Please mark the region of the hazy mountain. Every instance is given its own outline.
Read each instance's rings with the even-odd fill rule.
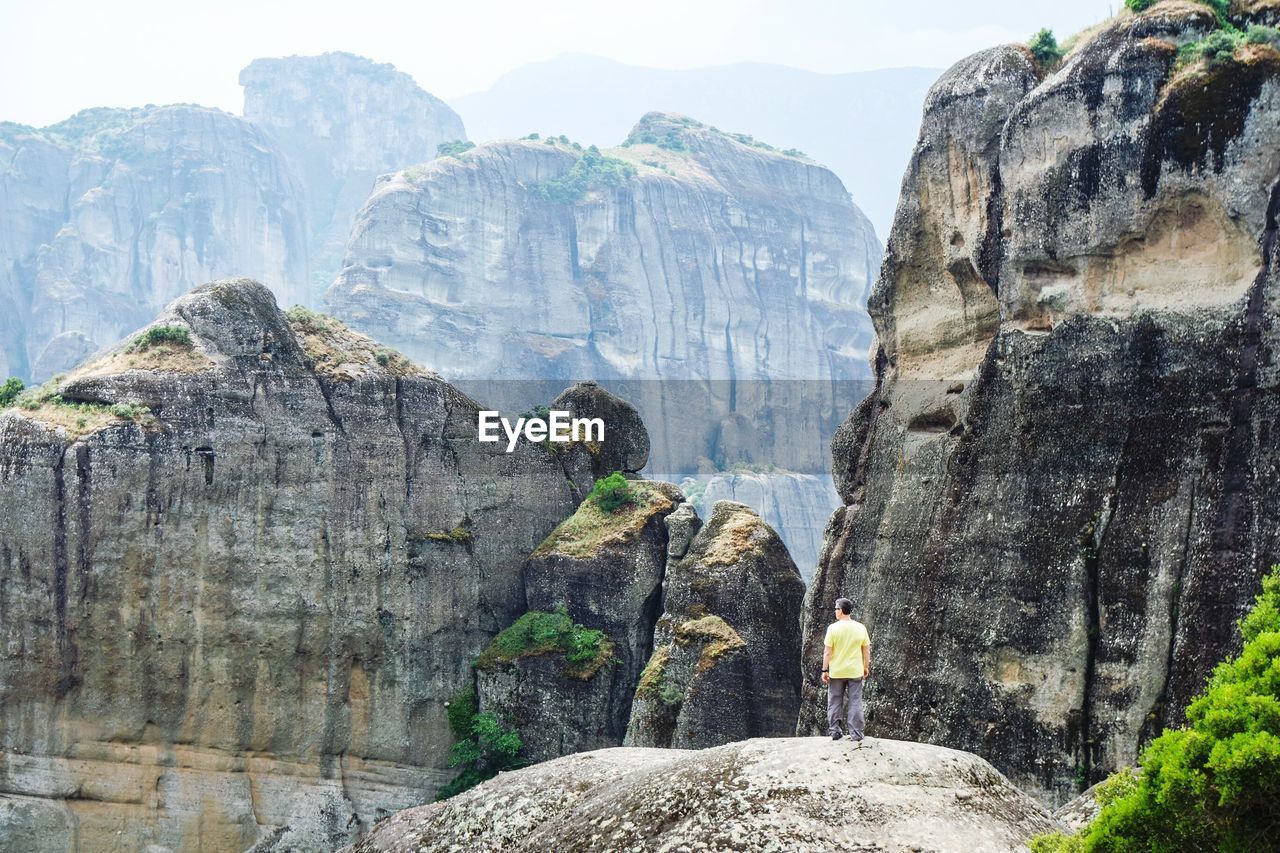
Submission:
[[[519,137],[530,132],[564,134],[584,144],[612,145],[625,136],[638,115],[657,110],[689,114],[725,130],[748,133],[782,148],[795,147],[834,170],[882,237],[888,233],[902,177],[916,137],[925,92],[941,71],[927,68],[904,68],[840,74],[824,74],[773,65],[748,63],[690,70],[674,71],[628,65],[600,57],[569,54],[519,68],[503,76],[490,90],[448,100],[466,121],[470,137],[479,140]]]

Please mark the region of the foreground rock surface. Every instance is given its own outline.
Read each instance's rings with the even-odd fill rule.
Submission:
[[[311,851],[345,844],[387,813],[427,800],[451,777],[445,701],[472,682],[470,661],[526,607],[520,567],[527,556],[575,507],[590,481],[572,482],[574,448],[555,453],[542,444],[522,442],[511,452],[476,440],[477,404],[435,376],[326,318],[281,314],[267,288],[244,279],[208,284],[175,301],[156,322],[187,330],[191,344],[122,345],[72,372],[57,387],[63,398],[0,413],[0,838],[3,850],[36,842],[46,849],[192,849],[239,852],[258,842]],[[112,413],[109,403],[150,408]]]
[[[1015,788],[986,762],[968,753],[919,744],[871,738],[860,751],[825,738],[754,739],[700,751],[618,748],[581,754],[503,775],[448,801],[405,811],[380,824],[350,850],[356,853],[465,850],[672,851],[691,849],[757,851],[903,850],[920,851],[1009,851],[1023,849],[1028,837],[1055,828],[1054,822],[1035,801]]]
[[[933,88],[871,308],[878,330],[877,390],[853,415],[834,441],[836,481],[846,505],[833,516],[807,610],[803,733],[820,730],[824,693],[816,680],[830,604],[840,594],[853,598],[877,649],[869,696],[871,733],[944,743],[984,755],[1015,782],[1057,804],[1136,758],[1141,745],[1179,717],[1211,668],[1238,643],[1235,625],[1258,588],[1262,571],[1280,559],[1280,469],[1276,235],[1280,198],[1275,140],[1280,132],[1280,52],[1253,44],[1212,65],[1177,66],[1178,49],[1215,29],[1213,11],[1198,3],[1163,3],[1107,24],[1045,78],[1022,47],[994,48],[958,63]]]

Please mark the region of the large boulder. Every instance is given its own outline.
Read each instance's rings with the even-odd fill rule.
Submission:
[[[779,736],[792,733],[799,704],[799,619],[805,584],[776,533],[745,505],[720,500],[709,519],[688,542],[687,551],[671,553],[664,583],[663,612],[655,627],[654,650],[639,683],[627,733],[627,745],[698,748],[756,736]],[[673,514],[675,530],[687,523]]]
[[[1280,52],[1253,44],[1215,62],[1178,65],[1178,52],[1218,26],[1212,10],[1199,3],[1167,2],[1116,18],[1085,39],[1046,77],[1022,47],[994,48],[960,62],[931,91],[883,268],[870,304],[880,338],[876,388],[833,441],[836,480],[845,504],[833,517],[806,610],[804,732],[822,729],[822,691],[817,676],[829,601],[846,594],[866,617],[876,653],[868,694],[870,733],[942,743],[982,754],[1017,783],[1057,804],[1137,758],[1143,744],[1180,716],[1215,662],[1234,650],[1234,625],[1257,591],[1262,571],[1280,559],[1280,452],[1278,448],[1276,219],[1280,204]]]
[[[755,739],[699,751],[619,748],[575,755],[500,776],[449,801],[405,811],[381,823],[351,849],[353,853],[432,853],[462,849],[531,851],[748,850],[825,851],[831,850],[1022,851],[1031,836],[1058,828],[1042,807],[977,756],[941,747],[871,738],[860,751],[824,738]]]

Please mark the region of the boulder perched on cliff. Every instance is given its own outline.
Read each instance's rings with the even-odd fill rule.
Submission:
[[[198,283],[237,273],[270,282],[285,305],[307,301],[306,213],[296,201],[302,192],[294,173],[261,128],[225,112],[189,105],[132,109],[91,109],[42,130],[10,124],[0,127],[0,218],[0,310],[0,349],[5,353],[0,372],[44,380],[71,367],[89,352],[114,343],[155,315],[163,306]]]
[[[568,483],[561,457],[541,443],[521,442],[512,451],[476,440],[478,404],[395,352],[306,310],[283,314],[265,286],[241,279],[204,285],[174,302],[150,327],[0,414],[0,630],[0,795],[21,803],[0,826],[0,848],[39,832],[49,847],[111,848],[123,835],[139,846],[239,850],[280,836],[312,850],[344,844],[390,811],[428,800],[451,777],[445,701],[472,683],[471,661],[526,609],[522,562],[573,510],[587,483]]]
[[[599,452],[606,446],[596,441],[586,446],[589,452],[580,459],[588,466],[579,473],[580,477],[602,478],[615,471],[634,473],[641,471],[648,462],[650,447],[649,435],[644,423],[634,406],[604,389],[593,381],[582,381],[566,389],[550,404],[550,410],[567,411],[572,419],[600,419],[609,438],[607,446],[612,452],[606,455]]]
[[[627,732],[627,745],[700,748],[756,736],[778,736],[792,733],[799,704],[799,616],[805,585],[776,533],[745,505],[720,500],[715,506],[711,518],[693,537],[685,553],[672,553],[664,582],[663,613],[656,626],[653,652],[638,685]]]
[[[447,104],[421,89],[410,76],[391,66],[341,51],[319,55],[256,59],[240,72],[239,81],[244,90],[244,118],[268,130],[303,180],[308,223],[311,275],[319,293],[329,285],[338,271],[353,219],[378,175],[434,158],[440,143],[467,139],[462,120]]]
[[[932,91],[871,309],[880,337],[877,390],[853,415],[834,441],[837,482],[846,505],[833,518],[806,617],[804,732],[820,728],[819,664],[828,603],[839,594],[852,598],[868,624],[877,654],[868,694],[870,732],[939,742],[980,753],[1022,786],[1060,804],[1117,767],[1133,764],[1142,744],[1179,715],[1214,663],[1233,650],[1233,627],[1256,591],[1262,571],[1280,558],[1280,447],[1276,443],[1277,271],[1275,240],[1280,188],[1274,140],[1280,132],[1280,56],[1271,45],[1243,44],[1231,55],[1179,64],[1177,54],[1218,27],[1212,9],[1201,4],[1165,2],[1139,15],[1125,14],[1084,39],[1047,78],[1020,47],[993,48],[956,65]]]
[[[825,738],[753,739],[699,751],[623,748],[580,754],[502,775],[449,801],[401,812],[380,824],[352,848],[353,852],[483,850],[776,850],[799,851],[862,850],[1021,851],[1031,836],[1057,828],[1043,808],[976,756],[946,748],[872,738],[860,751]]]

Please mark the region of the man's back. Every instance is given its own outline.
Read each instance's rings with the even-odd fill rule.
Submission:
[[[824,645],[833,647],[829,667],[830,678],[862,678],[864,674],[861,650],[863,646],[869,644],[867,629],[863,624],[852,619],[840,619],[830,625],[827,630]]]

